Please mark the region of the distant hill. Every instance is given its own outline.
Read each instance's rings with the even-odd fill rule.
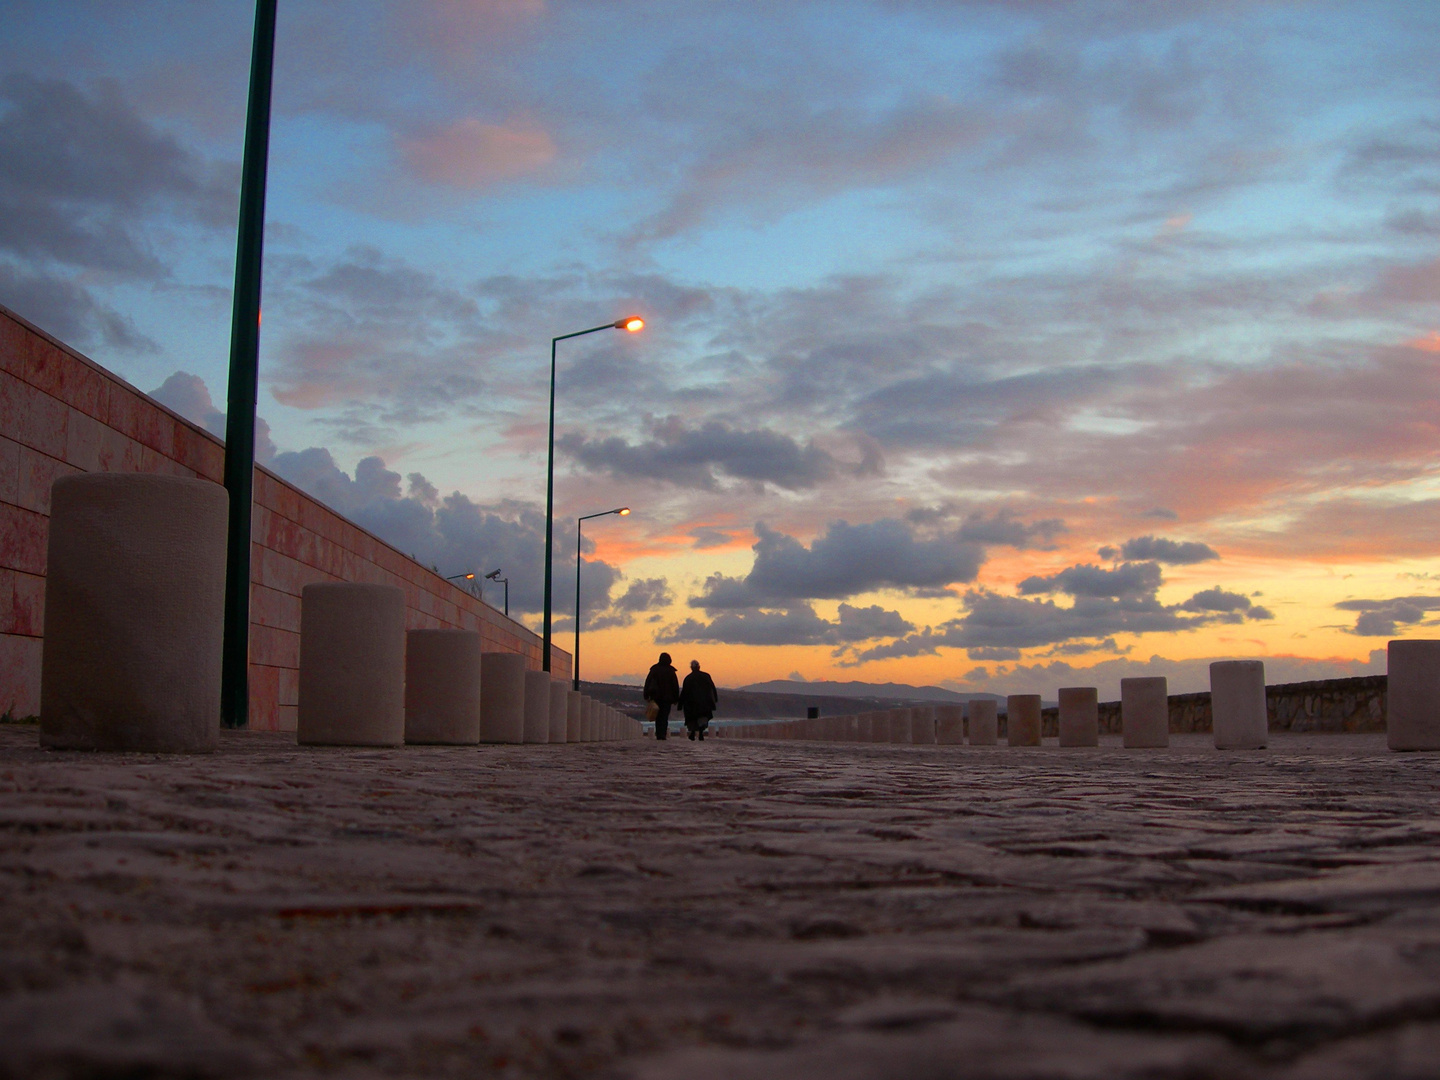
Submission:
[[[1003,696],[986,693],[959,693],[934,686],[914,686],[909,684],[826,681],[804,682],[788,680],[772,680],[740,687],[742,691],[793,696],[820,696],[850,698],[962,702],[978,699],[1004,700]]]
[[[927,701],[961,702],[978,698],[1002,699],[990,694],[958,694],[936,687],[914,687],[901,684],[881,684],[821,682],[805,683],[779,680],[740,689],[719,687],[720,700],[716,720],[743,720],[804,717],[808,708],[819,708],[821,716],[836,716],[854,712],[905,706]],[[638,719],[645,714],[640,687],[631,685],[582,682],[584,692]],[[763,689],[774,686],[779,692]],[[832,688],[846,688],[838,693]]]

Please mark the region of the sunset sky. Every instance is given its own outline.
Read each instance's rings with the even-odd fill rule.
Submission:
[[[635,680],[661,649],[703,662],[723,687],[776,678],[894,681],[1006,693],[1095,684],[1112,697],[1123,674],[1168,674],[1174,691],[1204,689],[1210,659],[1263,657],[1270,683],[1381,671],[1387,639],[1440,633],[1440,3],[1254,0],[696,0],[280,0],[267,232],[260,402],[270,467],[445,574],[504,568],[514,614],[539,626],[549,338],[637,313],[649,326],[561,343],[558,400],[558,644],[570,648],[575,516],[628,504],[634,514],[586,523],[584,677]],[[241,0],[0,0],[0,301],[200,423],[222,431],[239,173],[253,8]]]

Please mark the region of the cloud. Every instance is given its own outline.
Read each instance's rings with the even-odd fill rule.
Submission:
[[[1111,571],[1089,564],[1072,566],[1051,576],[1032,576],[1021,581],[1018,587],[1021,594],[1063,593],[1076,597],[1105,597],[1122,598],[1153,594],[1163,582],[1159,562],[1123,563]]]
[[[1245,596],[1216,587],[1198,592],[1181,604],[1163,604],[1156,595],[1164,581],[1159,562],[1123,563],[1111,570],[1088,564],[1075,565],[1048,576],[1032,576],[1019,583],[1020,596],[1009,596],[987,589],[971,589],[963,598],[964,614],[940,624],[855,653],[843,662],[848,667],[879,660],[937,654],[941,648],[964,648],[974,660],[1015,660],[1023,649],[1050,648],[1052,654],[1118,650],[1114,638],[1119,634],[1178,633],[1214,624],[1273,619],[1274,615]],[[1060,593],[1074,598],[1069,608],[1048,599],[1026,599],[1040,593]]]
[[[528,615],[543,610],[544,515],[542,506],[507,500],[487,507],[458,492],[437,498],[436,487],[417,472],[404,481],[376,455],[359,460],[353,476],[338,467],[326,448],[276,453],[271,466],[275,472],[405,553],[445,575],[501,568],[509,579],[511,612]],[[585,558],[581,575],[582,607],[588,621],[622,613],[634,617],[639,605],[665,593],[663,579],[647,579],[628,597],[626,609],[612,610],[612,594],[624,575],[605,561]],[[574,524],[558,521],[554,532],[555,581],[572,580],[575,568],[566,553],[575,550]],[[573,624],[573,618],[563,618],[570,602],[559,598],[555,603],[556,628]]]
[[[1218,553],[1208,545],[1198,542],[1179,542],[1164,538],[1148,535],[1126,541],[1120,549],[1120,556],[1127,560],[1150,560],[1175,565],[1186,565],[1220,558]]]
[[[403,139],[398,145],[404,161],[415,174],[427,182],[465,190],[474,190],[536,172],[553,161],[557,153],[554,141],[544,129],[524,121],[504,124],[487,123],[473,117],[464,117],[436,130]]]
[[[704,642],[759,646],[844,645],[907,632],[915,627],[896,612],[873,605],[865,609],[841,603],[835,621],[823,620],[809,604],[797,604],[780,611],[749,609],[722,612],[707,623],[692,618],[665,629],[658,639],[662,642]]]
[[[113,282],[156,283],[170,278],[172,270],[162,253],[168,231],[194,225],[207,230],[233,226],[238,178],[234,166],[211,164],[141,116],[113,83],[86,91],[65,80],[14,73],[0,76],[0,302],[73,345],[101,344],[128,353],[156,353],[160,347],[130,317],[98,298],[95,286]]]
[[[1355,626],[1351,632],[1360,636],[1393,637],[1402,632],[1400,628],[1422,622],[1427,612],[1440,610],[1440,597],[1430,596],[1407,596],[1387,599],[1361,599],[1342,601],[1334,605],[1338,610],[1359,612]]]
[[[223,440],[226,434],[226,413],[216,408],[204,380],[197,375],[177,370],[158,387],[148,392],[151,397]],[[255,459],[262,464],[267,464],[273,460],[276,450],[267,421],[258,415],[255,419]]]
[[[68,343],[81,344],[96,342],[129,353],[156,353],[160,347],[137,328],[133,320],[98,300],[92,292],[64,276],[45,272],[35,273],[18,270],[0,260],[0,302],[51,334]]]
[[[801,599],[840,599],[883,588],[906,589],[942,589],[954,583],[974,580],[984,556],[984,547],[955,534],[921,537],[912,525],[892,518],[856,525],[841,521],[833,522],[807,547],[793,537],[756,523],[755,561],[744,579],[715,574],[706,581],[702,593],[688,602],[709,611],[785,605]]]
[[[557,446],[585,469],[621,477],[633,477],[708,490],[718,489],[720,476],[758,486],[766,484],[793,491],[813,488],[842,472],[841,464],[813,441],[803,444],[788,436],[762,429],[742,430],[714,420],[690,429],[674,419],[656,424],[657,438],[634,444],[619,436],[593,440],[572,432],[557,439]]]
[[[67,81],[14,73],[0,77],[0,250],[17,256],[153,279],[168,272],[146,241],[139,219],[161,211],[214,227],[233,226],[237,176],[232,166],[215,168],[139,115],[113,85],[88,94]]]
[[[1217,613],[1233,617],[1236,622],[1245,619],[1260,621],[1274,619],[1273,615],[1268,609],[1254,604],[1249,597],[1216,587],[1198,592],[1181,605],[1181,610],[1204,613]]]

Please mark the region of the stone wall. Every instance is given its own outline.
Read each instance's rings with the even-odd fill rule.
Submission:
[[[25,717],[38,711],[50,486],[56,476],[79,471],[125,471],[170,473],[222,482],[224,443],[0,306],[0,711]],[[487,650],[524,653],[532,669],[540,668],[540,637],[261,467],[255,474],[252,540],[250,726],[263,730],[293,730],[297,703],[300,591],[306,583],[330,579],[398,584],[406,593],[408,627],[480,629]],[[571,656],[556,648],[551,659],[557,679],[569,677]]]
[[[1378,675],[1267,686],[1266,691],[1270,731],[1341,733],[1385,732],[1387,676]],[[1209,733],[1212,729],[1210,693],[1203,692],[1169,696],[1171,733]],[[1098,708],[1101,733],[1121,734],[1121,702],[1102,702]],[[1043,735],[1058,738],[1058,708],[1047,708],[1042,713]]]

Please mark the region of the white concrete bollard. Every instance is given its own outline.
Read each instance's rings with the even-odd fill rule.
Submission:
[[[413,629],[406,634],[404,741],[410,744],[476,744],[479,740],[482,687],[482,640],[479,631],[452,629]]]
[[[582,733],[582,722],[583,696],[581,692],[572,689],[566,691],[566,743],[575,743],[581,741]]]
[[[998,702],[989,698],[971,700],[967,705],[969,728],[969,745],[993,746],[998,744]]]
[[[486,743],[518,744],[524,742],[525,722],[525,658],[518,654],[503,652],[487,652],[482,654],[482,695],[480,741]]]
[[[1216,749],[1258,749],[1267,747],[1268,725],[1264,665],[1258,660],[1217,661],[1210,665],[1212,728]]]
[[[1440,749],[1440,639],[1390,640],[1387,652],[1387,742],[1390,749],[1397,751],[1432,750]]]
[[[552,743],[563,743],[567,741],[567,709],[569,688],[566,682],[552,679],[549,689],[548,741]]]
[[[1127,748],[1162,748],[1168,746],[1169,713],[1166,677],[1136,677],[1121,679],[1122,719],[1123,745]]]
[[[302,589],[299,682],[296,737],[299,744],[395,746],[403,744],[405,727],[405,604],[403,590],[389,585],[329,582],[309,584]]]
[[[936,741],[936,732],[935,709],[929,705],[911,708],[911,743],[919,745],[933,745]]]
[[[910,717],[910,708],[895,708],[887,711],[887,726],[889,737],[889,742],[897,744],[909,744],[911,740]]]
[[[172,753],[212,751],[217,746],[220,723],[220,681],[228,501],[225,488],[207,481],[151,474],[90,473],[59,477],[52,483],[41,663],[40,745],[54,748]]]
[[[1042,701],[1040,695],[1033,694],[1007,695],[1007,745],[1014,747],[1020,746],[1033,747],[1042,745],[1041,728]]]
[[[524,677],[523,743],[549,743],[550,686],[551,680],[548,672],[527,670]]]
[[[964,704],[955,703],[935,706],[936,728],[936,743],[944,745],[959,745],[964,743]]]
[[[1097,747],[1099,742],[1098,691],[1095,687],[1070,687],[1058,689],[1058,707],[1059,745],[1063,747]]]

